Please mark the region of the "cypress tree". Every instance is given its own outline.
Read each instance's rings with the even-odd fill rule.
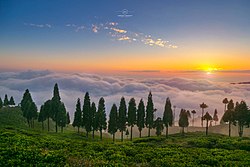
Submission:
[[[171,126],[172,126],[173,120],[173,112],[171,107],[171,103],[169,98],[166,99],[165,107],[163,115],[163,123],[165,124],[166,130],[166,138],[168,135],[168,127]]]
[[[14,99],[12,95],[10,98],[9,105],[15,105]]]
[[[97,117],[96,106],[94,102],[92,102],[91,107],[91,111],[92,125],[91,124],[92,128],[92,137],[94,140],[94,133],[97,129],[98,131],[98,125],[97,120],[98,122]]]
[[[3,106],[3,102],[0,96],[0,110]]]
[[[118,119],[117,108],[115,104],[113,104],[113,105],[110,112],[108,124],[108,131],[112,136],[113,134],[113,143],[115,140],[115,133],[117,132],[118,128]]]
[[[68,126],[70,123],[70,117],[69,112],[67,112],[67,116],[66,123]]]
[[[128,127],[129,125],[131,129],[130,130],[130,139],[132,142],[132,134],[133,128],[136,123],[136,103],[134,98],[131,98],[129,102],[128,109]]]
[[[24,92],[23,99],[21,101],[21,109],[23,113],[23,116],[26,118],[29,125],[29,127],[33,127],[34,129],[34,120],[37,119],[37,115],[38,116],[36,104],[34,102],[28,89],[26,89],[25,94]]]
[[[139,136],[141,139],[141,132],[142,130],[145,126],[145,106],[143,100],[141,99],[138,106],[137,115],[137,124],[136,122],[139,132]]]
[[[43,104],[40,108],[40,111],[38,117],[38,122],[42,122],[42,130],[44,130],[44,122],[46,119],[46,111],[44,110],[44,106]]]
[[[127,113],[127,109],[125,99],[126,98],[122,97],[120,103],[118,117],[118,129],[120,130],[121,134],[121,141],[123,141],[123,133],[126,129]]]
[[[152,97],[152,94],[153,93],[149,92],[147,105],[146,108],[146,120],[145,125],[147,126],[148,130],[148,137],[150,137],[150,131],[153,127],[154,121],[154,113],[156,110],[155,111],[153,101]]]
[[[97,118],[98,126],[97,126],[100,132],[100,138],[102,141],[102,130],[106,130],[107,126],[106,118],[105,105],[105,101],[103,97],[101,97],[99,101],[97,114]]]
[[[82,108],[83,117],[82,126],[85,127],[86,132],[87,132],[86,136],[88,137],[89,132],[92,130],[91,127],[92,123],[91,112],[91,106],[90,97],[88,92],[86,92],[84,99],[83,110]]]
[[[154,122],[154,126],[153,126],[156,130],[156,135],[159,136],[160,136],[164,128],[163,122],[161,118],[159,116]]]
[[[3,105],[6,106],[10,105],[9,104],[9,102],[7,94],[5,94],[4,103]]]
[[[60,112],[58,114],[58,126],[61,127],[61,132],[63,132],[63,128],[66,127],[67,119],[67,113],[64,103],[61,103],[60,108],[59,107]]]
[[[47,120],[48,131],[50,131],[50,123],[49,119],[52,118],[53,115],[52,110],[52,101],[51,100],[47,100],[44,104],[44,108],[43,109],[45,113],[45,118],[46,116]]]
[[[56,83],[54,86],[53,95],[51,103],[52,106],[51,107],[53,116],[52,118],[55,122],[55,128],[57,133],[58,131],[58,123],[60,120],[59,114],[60,115],[62,114],[59,112],[63,112],[60,110],[61,106],[62,105],[60,100],[61,100],[59,92],[58,84]]]
[[[81,105],[79,97],[77,100],[76,109],[74,115],[74,120],[72,125],[74,126],[72,127],[77,127],[78,128],[78,132],[79,134],[79,129],[81,125],[82,127],[82,116]]]

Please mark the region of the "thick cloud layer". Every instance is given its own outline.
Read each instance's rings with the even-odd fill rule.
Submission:
[[[191,110],[195,109],[197,112],[197,117],[201,111],[198,105],[204,102],[209,105],[208,111],[213,115],[214,110],[218,109],[220,117],[223,114],[224,106],[221,101],[226,97],[235,101],[245,100],[250,105],[250,89],[248,85],[233,85],[229,83],[213,82],[207,80],[180,78],[167,78],[163,79],[159,78],[145,78],[141,79],[130,77],[116,77],[104,76],[81,73],[59,73],[48,71],[27,71],[25,72],[4,72],[0,73],[0,95],[3,99],[5,93],[10,96],[14,96],[16,103],[20,102],[25,89],[29,89],[38,106],[48,99],[51,98],[54,84],[58,82],[62,100],[66,105],[66,106],[72,118],[74,113],[76,100],[78,97],[82,99],[86,91],[90,92],[91,100],[98,103],[99,98],[103,96],[106,101],[106,107],[108,114],[112,104],[115,103],[119,105],[120,97],[124,96],[128,102],[131,97],[135,97],[137,104],[142,97],[146,105],[148,92],[152,90],[154,103],[157,110],[156,116],[162,116],[165,100],[169,96],[173,105],[177,106],[176,111],[176,119],[177,119],[180,109],[183,108]]]

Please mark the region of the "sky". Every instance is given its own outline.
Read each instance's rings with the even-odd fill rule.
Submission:
[[[147,70],[173,71],[186,70],[248,70],[250,54],[249,46],[250,42],[250,2],[246,0],[211,0],[207,1],[193,0],[159,0],[155,1],[147,0],[142,1],[126,0],[117,1],[113,0],[106,1],[88,0],[84,1],[80,0],[71,1],[67,0],[27,0],[22,2],[15,0],[0,0],[0,70],[24,70],[31,69],[42,70],[46,69],[60,71],[103,72]]]
[[[58,83],[62,99],[73,118],[77,98],[83,99],[84,94],[88,91],[91,97],[91,101],[98,103],[99,97],[104,97],[108,114],[113,103],[119,104],[120,99],[123,95],[128,103],[130,97],[135,97],[137,104],[142,97],[146,104],[148,92],[152,90],[154,103],[157,110],[156,116],[162,116],[164,104],[167,97],[171,98],[172,105],[176,105],[177,119],[179,111],[183,108],[197,111],[197,117],[201,112],[200,105],[203,101],[209,106],[207,110],[211,115],[217,108],[220,118],[224,112],[224,107],[222,100],[226,97],[235,101],[245,100],[250,105],[250,61],[250,0],[244,0],[120,0],[73,0],[27,0],[23,1],[13,0],[0,0],[0,96],[3,100],[4,94],[15,97],[16,103],[20,102],[24,91],[28,88],[39,108],[47,99],[51,98],[54,84]]]

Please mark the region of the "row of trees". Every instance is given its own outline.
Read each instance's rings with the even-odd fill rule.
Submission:
[[[88,133],[92,131],[92,136],[94,139],[94,131],[99,130],[100,134],[100,138],[102,139],[102,131],[108,128],[108,132],[113,135],[113,139],[118,129],[121,133],[121,139],[123,142],[123,134],[126,130],[126,136],[129,132],[125,127],[130,126],[130,138],[132,141],[133,127],[136,125],[139,131],[139,135],[141,138],[141,132],[144,127],[148,127],[148,136],[152,135],[151,134],[151,129],[154,128],[158,129],[156,133],[160,135],[163,129],[163,123],[166,128],[166,135],[168,135],[168,127],[173,125],[173,114],[170,99],[168,98],[166,99],[165,110],[163,115],[163,119],[158,118],[154,121],[154,114],[156,110],[154,106],[151,92],[149,92],[146,108],[142,99],[141,99],[137,109],[135,99],[133,98],[129,99],[128,108],[124,97],[121,98],[119,108],[114,104],[112,105],[109,117],[108,124],[107,128],[107,121],[105,107],[105,101],[103,97],[99,99],[98,108],[97,110],[94,102],[90,103],[90,97],[87,91],[84,98],[83,106],[81,110],[81,103],[78,97],[76,105],[76,110],[74,116],[73,126],[78,128],[78,134],[80,126],[81,127],[85,128],[88,138]]]
[[[15,105],[15,102],[13,96],[10,97],[10,100],[8,100],[8,96],[9,95],[5,94],[4,100],[3,102],[0,96],[0,108],[2,108],[4,106]]]
[[[38,118],[38,122],[42,122],[42,128],[44,131],[44,122],[47,118],[48,124],[47,122],[48,128],[48,132],[50,129],[50,117],[54,122],[55,120],[55,128],[57,133],[58,131],[58,126],[61,127],[61,131],[63,131],[63,129],[66,125],[70,123],[70,120],[69,113],[66,112],[66,109],[64,104],[61,100],[59,92],[59,89],[57,84],[55,84],[52,99],[48,100],[41,106],[40,111],[39,113],[36,105],[32,98],[32,97],[28,89],[25,92],[21,101],[21,109],[23,113],[23,115],[27,120],[29,127],[34,128],[34,121]]]

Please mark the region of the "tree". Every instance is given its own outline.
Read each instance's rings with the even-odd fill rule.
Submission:
[[[66,123],[68,126],[70,123],[70,117],[69,112],[67,112],[67,115],[66,118],[67,116]]]
[[[98,122],[97,117],[96,106],[94,102],[92,102],[91,107],[91,111],[92,125],[91,124],[92,128],[92,137],[94,140],[94,133],[97,129],[98,131],[98,124],[97,120]]]
[[[110,112],[108,124],[108,131],[112,136],[113,134],[113,143],[115,140],[115,133],[117,132],[118,128],[118,118],[117,107],[114,103],[113,105]]]
[[[86,133],[87,131],[86,135],[88,139],[88,137],[89,132],[91,132],[92,128],[91,130],[92,125],[91,110],[91,106],[90,97],[88,92],[86,92],[84,99],[83,110],[82,108],[83,117],[82,126],[85,127]]]
[[[139,136],[141,139],[141,132],[142,130],[145,126],[145,106],[143,100],[141,99],[138,106],[137,115],[137,124],[136,122],[139,132]]]
[[[52,116],[52,101],[51,100],[47,100],[44,104],[44,108],[43,109],[45,113],[45,115],[47,118],[48,132],[50,129],[50,123],[49,118],[52,118],[53,114]]]
[[[41,105],[39,114],[38,118],[38,122],[42,122],[42,130],[44,130],[44,122],[46,119],[46,111],[44,109],[44,105]]]
[[[159,116],[154,122],[154,126],[153,126],[156,130],[156,135],[159,136],[160,136],[164,128],[164,124],[162,119],[161,121],[161,119]]]
[[[129,125],[131,129],[130,130],[130,139],[132,142],[132,134],[133,128],[136,123],[136,103],[134,98],[131,98],[129,102],[128,109],[128,127]]]
[[[60,107],[59,105],[60,109],[59,107],[60,112],[58,114],[58,126],[61,127],[61,132],[63,132],[63,128],[66,127],[67,117],[67,113],[64,103],[61,103]]]
[[[168,127],[171,126],[172,126],[173,122],[173,113],[170,100],[168,97],[166,100],[165,107],[163,115],[163,123],[165,124],[166,130],[166,139],[168,135]]]
[[[98,126],[100,133],[100,138],[102,141],[102,130],[106,130],[107,126],[107,122],[105,121],[107,121],[105,108],[105,101],[103,97],[101,97],[99,101],[97,115],[97,120],[98,124],[97,128]]]
[[[195,112],[197,111],[193,110],[190,112],[193,114],[192,125],[193,127],[194,125],[194,115],[197,113]]]
[[[248,116],[250,115],[250,112],[246,103],[244,102],[246,101],[241,101],[240,103],[236,103],[235,112],[235,118],[238,124],[238,132],[240,137],[244,136],[243,135],[243,130],[244,126],[249,124]]]
[[[122,97],[120,103],[118,117],[118,129],[120,130],[121,134],[121,141],[123,141],[123,133],[126,129],[127,113],[127,109],[125,99],[126,98]]]
[[[3,105],[6,106],[10,105],[9,104],[9,102],[7,94],[5,94],[4,103]]]
[[[182,135],[184,135],[184,128],[189,126],[188,113],[187,114],[186,110],[182,109],[181,110],[179,117],[179,122],[178,122],[180,127],[182,127]]]
[[[79,97],[77,100],[76,109],[74,115],[74,120],[72,125],[74,126],[72,127],[77,127],[78,128],[78,132],[79,134],[79,129],[82,125],[82,116],[81,105]]]
[[[213,121],[215,121],[215,126],[216,124],[216,122],[219,121],[217,109],[215,109],[213,117]]]
[[[231,135],[231,124],[236,125],[235,115],[234,106],[233,100],[230,100],[227,106],[227,109],[222,118],[223,123],[224,122],[228,122],[229,124],[229,138]]]
[[[29,127],[30,127],[34,128],[34,120],[37,119],[37,115],[38,116],[36,104],[34,102],[28,89],[26,89],[24,95],[23,94],[23,99],[21,101],[21,109],[23,113],[23,115],[27,120]]]
[[[208,106],[208,105],[203,102],[204,103],[200,104],[200,109],[201,107],[202,111],[201,124],[203,128],[203,119],[202,119],[204,115],[204,109],[209,107]]]
[[[225,106],[224,112],[226,112],[226,107],[229,102],[227,98],[225,98],[225,100],[224,98],[222,102]]]
[[[9,105],[15,105],[14,99],[12,95],[10,98]]]
[[[61,105],[62,105],[60,96],[59,91],[58,85],[57,82],[54,86],[53,95],[51,102],[51,106],[52,118],[55,122],[55,128],[57,133],[58,131],[58,123],[60,122],[60,118],[59,115],[61,115],[62,110],[59,109],[61,109]]]
[[[3,106],[3,102],[0,96],[0,110]]]
[[[208,134],[208,123],[211,119],[212,121],[212,117],[207,111],[206,114],[201,118],[204,120],[206,120],[206,137]]]
[[[147,126],[148,130],[148,137],[150,137],[150,131],[153,127],[154,121],[154,113],[156,110],[155,111],[153,101],[152,97],[152,94],[153,93],[149,92],[147,105],[146,108],[146,120],[145,125]]]

